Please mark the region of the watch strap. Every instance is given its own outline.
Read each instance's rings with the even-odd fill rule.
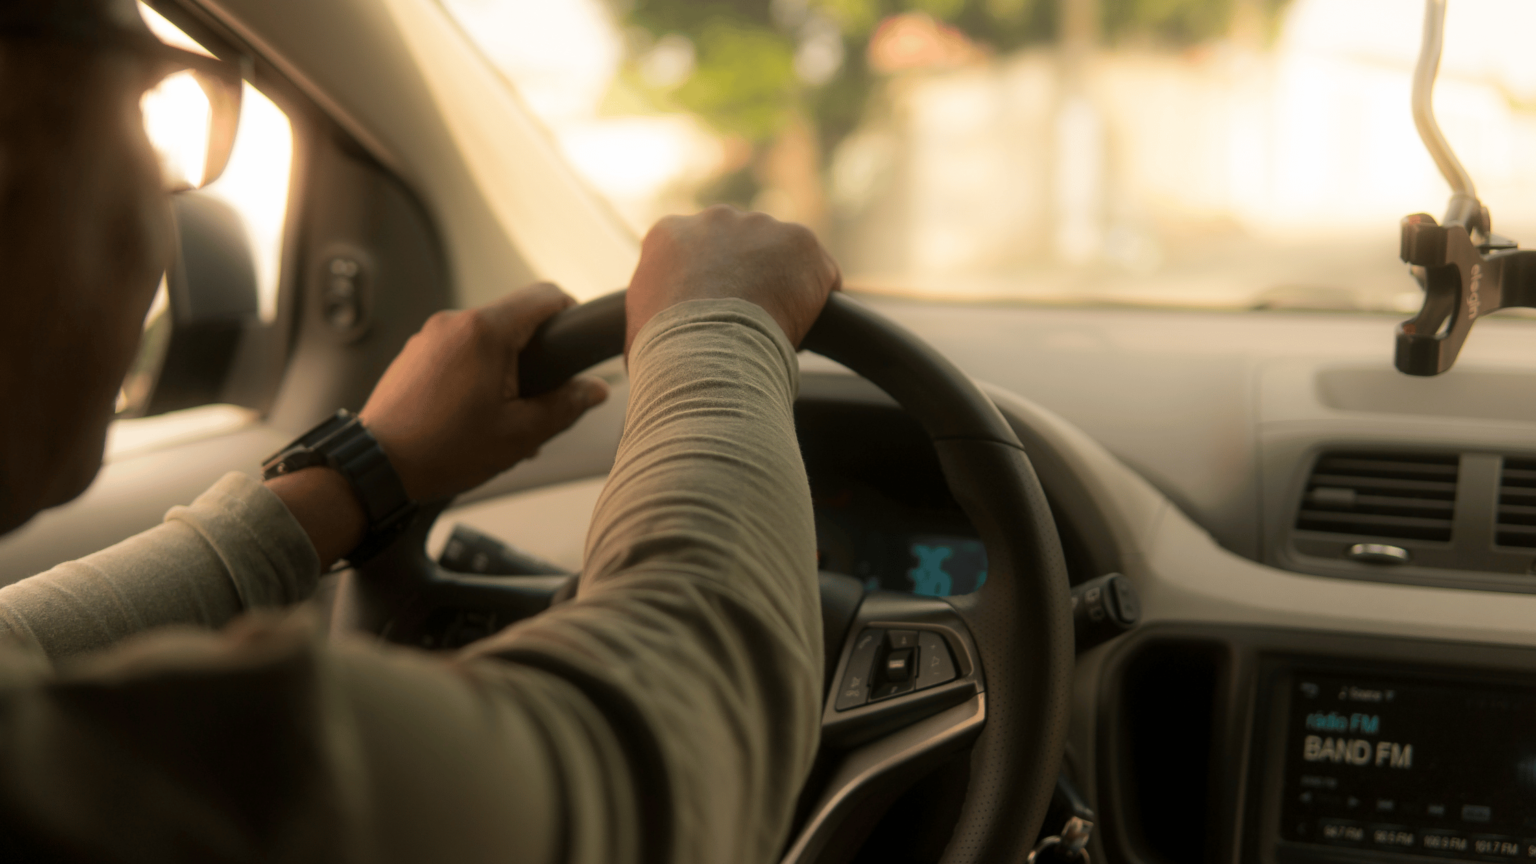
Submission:
[[[364,540],[344,558],[355,566],[380,552],[411,524],[418,508],[410,499],[398,475],[383,450],[359,419],[349,411],[340,410],[263,463],[263,478],[268,479],[321,465],[333,468],[348,481],[364,510],[369,525]]]

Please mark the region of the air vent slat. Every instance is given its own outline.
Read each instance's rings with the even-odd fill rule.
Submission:
[[[1336,490],[1330,487],[1314,489],[1308,496],[1305,505],[1308,510],[1338,510],[1347,512],[1360,509],[1406,516],[1441,516],[1450,519],[1454,501],[1438,499],[1407,498],[1379,495],[1364,495],[1352,494],[1345,496],[1326,494],[1332,492],[1353,490]]]
[[[1459,467],[1456,462],[1444,463],[1430,463],[1384,459],[1326,457],[1319,460],[1315,469],[1316,473],[1340,473],[1387,477],[1417,476],[1426,479],[1442,478],[1454,483]]]
[[[1503,487],[1500,491],[1500,504],[1518,506],[1536,506],[1536,489],[1524,490],[1514,487]]]
[[[1536,548],[1536,459],[1516,457],[1506,457],[1501,468],[1499,500],[1495,530],[1495,541],[1496,545],[1528,548]]]
[[[1498,509],[1498,523],[1503,524],[1528,525],[1536,525],[1536,506],[1526,506],[1502,504]]]
[[[1419,537],[1426,531],[1449,530],[1449,519],[1418,518],[1378,514],[1344,513],[1333,511],[1302,510],[1298,517],[1297,527],[1306,530],[1322,531],[1338,533],[1360,533],[1364,535],[1409,538]]]
[[[1536,470],[1506,468],[1503,472],[1501,485],[1517,487],[1536,487]]]
[[[1496,541],[1498,545],[1536,548],[1536,526],[1529,526],[1500,524],[1496,533]]]
[[[1364,490],[1381,491],[1401,493],[1418,493],[1422,497],[1442,497],[1448,499],[1453,498],[1456,484],[1452,482],[1447,482],[1350,475],[1317,473],[1313,475],[1311,483],[1320,486],[1331,486]]]
[[[1407,540],[1447,542],[1451,537],[1460,459],[1457,454],[1334,453],[1323,455],[1315,462],[1295,524],[1297,530],[1339,535],[1352,540]]]

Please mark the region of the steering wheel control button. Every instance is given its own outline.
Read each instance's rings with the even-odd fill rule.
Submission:
[[[889,649],[894,650],[914,648],[918,648],[918,631],[912,630],[893,630],[888,632]]]
[[[885,680],[891,682],[903,682],[912,677],[912,668],[914,659],[914,649],[905,648],[903,649],[895,650],[888,654],[883,667]]]
[[[1122,634],[1136,626],[1140,619],[1139,598],[1130,579],[1118,573],[1110,573],[1072,588],[1071,597],[1076,647],[1080,653]]]
[[[876,659],[884,640],[885,631],[866,629],[858,636],[851,654],[834,703],[836,711],[846,710],[866,704],[870,700],[871,680]]]
[[[919,634],[918,641],[919,646],[916,682],[916,687],[920,690],[953,680],[956,676],[955,667],[946,642],[939,633],[924,631]]]
[[[902,681],[889,681],[877,685],[871,696],[871,701],[877,701],[910,692],[914,689],[914,681],[910,679]]]

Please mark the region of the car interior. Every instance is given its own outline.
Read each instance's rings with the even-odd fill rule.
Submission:
[[[1355,27],[1407,60],[1365,66],[1401,97],[1378,108],[1425,180],[1381,181],[1408,190],[1379,204],[1379,273],[1356,280],[1355,259],[1318,258],[1339,275],[1325,290],[1275,277],[1264,291],[1219,304],[1195,289],[1226,274],[1113,269],[1098,293],[1061,294],[1058,270],[1010,295],[956,270],[954,293],[892,290],[874,241],[892,204],[840,235],[854,264],[802,351],[796,422],[815,507],[827,665],[822,747],[782,854],[785,862],[996,860],[1178,864],[1536,860],[1536,324],[1520,239],[1519,181],[1479,180],[1492,130],[1430,103],[1445,39],[1447,104],[1477,76],[1461,71],[1471,26],[1536,18],[1494,0],[1237,3],[1222,8],[1266,9],[1282,49],[1309,20],[1330,38]],[[641,238],[624,201],[605,196],[533,96],[473,31],[473,0],[145,0],[146,19],[159,36],[243,64],[246,93],[241,132],[225,179],[175,200],[182,249],[147,320],[143,350],[124,387],[101,474],[85,494],[0,540],[0,584],[8,584],[147,529],[229,471],[247,471],[338,408],[357,409],[407,338],[437,309],[473,307],[527,282],[553,280],[584,302],[551,320],[519,360],[523,394],[539,393],[586,369],[608,380],[614,395],[530,460],[455,501],[423,502],[422,517],[384,556],[327,574],[318,599],[332,628],[438,652],[460,647],[571,596],[589,521],[625,422],[622,298]],[[967,103],[957,83],[1004,52],[965,54],[942,24],[949,59],[881,74],[912,93],[935,93],[945,111]],[[1277,274],[1296,262],[1219,237],[1201,247]],[[1190,287],[1173,301],[1126,300],[1128,291],[1178,280]],[[1060,0],[1061,49],[1070,70],[1077,0]],[[1391,286],[1384,304],[1340,304],[1372,278]],[[1216,133],[1172,113],[1156,129],[1203,140]],[[1067,93],[1057,141],[1088,133]],[[1277,152],[1305,146],[1279,121],[1266,128]],[[899,3],[875,37],[921,20]],[[1521,125],[1507,144],[1511,165],[1530,153]],[[1522,124],[1536,101],[1500,90]],[[1071,258],[1074,233],[1041,239]],[[1169,63],[1218,63],[1189,48]],[[1318,231],[1358,209],[1343,201]],[[923,219],[970,218],[940,205]],[[1034,53],[1007,68],[1027,79]],[[981,185],[994,162],[972,158]]]

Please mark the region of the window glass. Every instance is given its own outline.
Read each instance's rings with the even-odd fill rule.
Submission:
[[[547,126],[576,169],[640,232],[658,216],[724,200],[807,223],[833,248],[854,286],[891,293],[950,299],[1022,299],[1215,307],[1409,310],[1422,296],[1397,257],[1397,222],[1411,212],[1441,213],[1449,193],[1414,133],[1408,101],[1424,15],[1420,0],[618,0],[439,0]],[[1504,235],[1536,241],[1536,98],[1536,55],[1522,43],[1536,28],[1536,5],[1524,0],[1452,0],[1436,102],[1441,122]]]

